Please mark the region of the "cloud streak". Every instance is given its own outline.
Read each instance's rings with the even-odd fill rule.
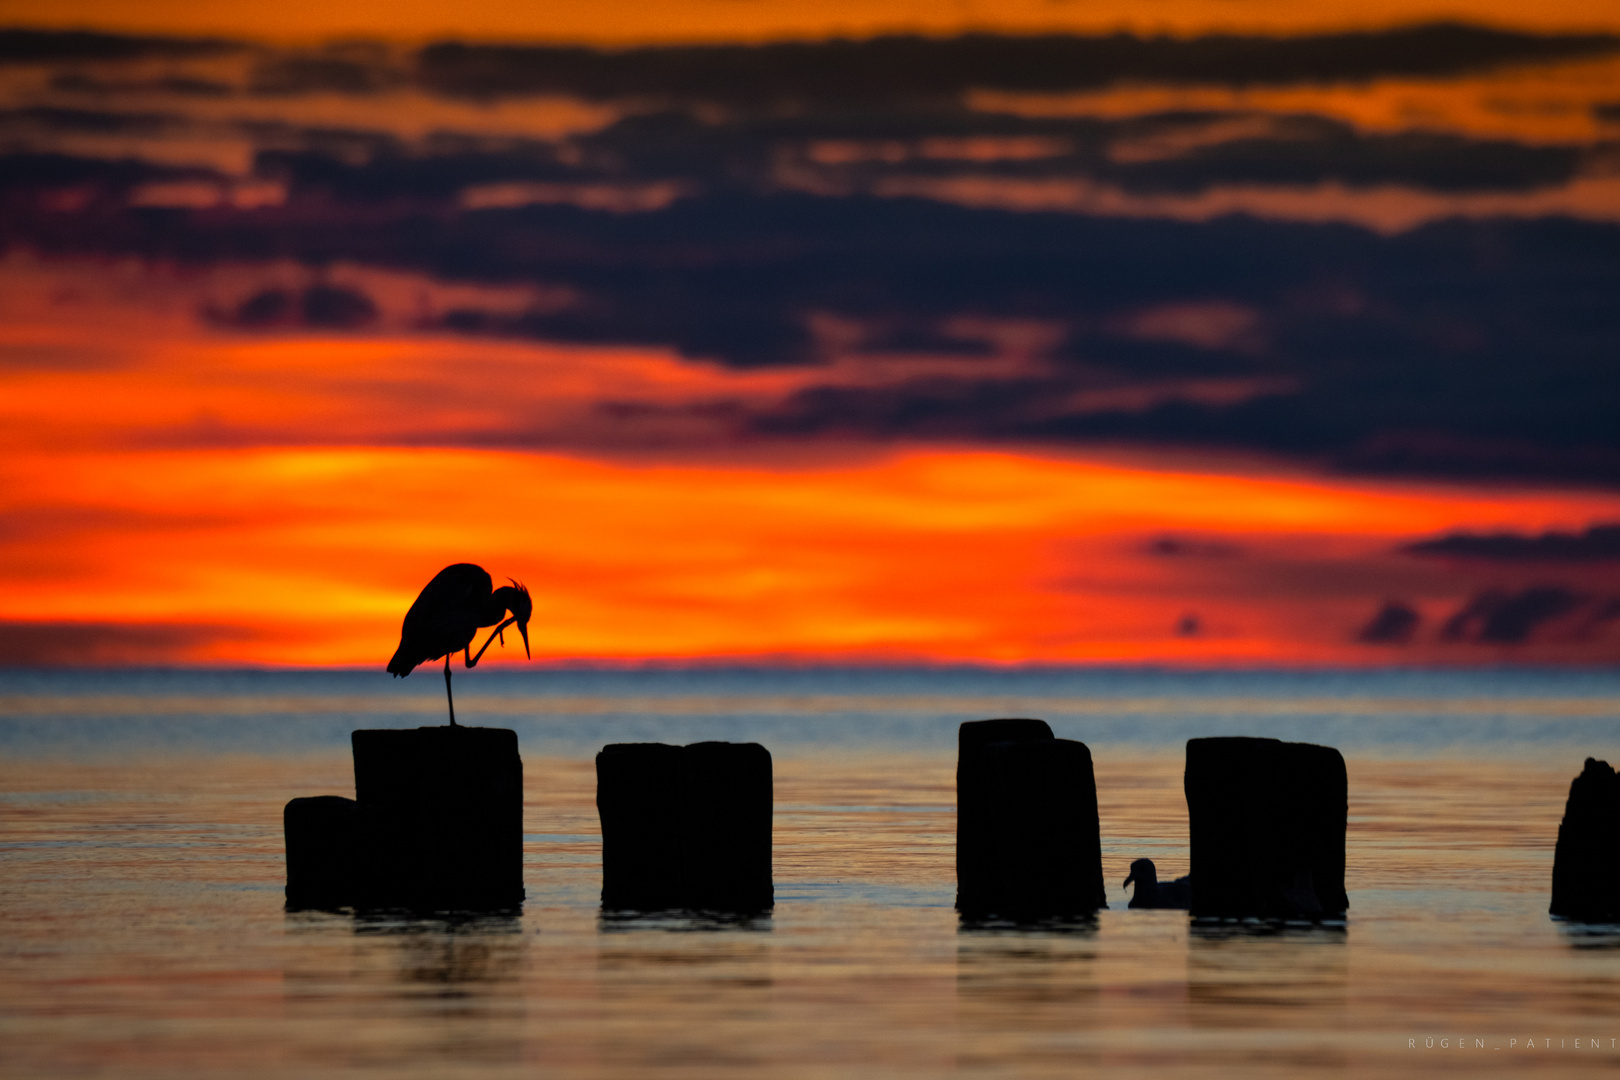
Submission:
[[[1401,550],[1409,554],[1508,563],[1583,563],[1620,561],[1620,524],[1592,525],[1581,533],[1555,531],[1533,535],[1511,532],[1480,534],[1461,532],[1405,545]]]

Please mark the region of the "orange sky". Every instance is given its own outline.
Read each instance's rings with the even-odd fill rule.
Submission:
[[[39,523],[5,538],[2,619],[242,627],[240,639],[198,640],[176,658],[284,663],[381,663],[413,593],[446,561],[468,559],[527,582],[537,599],[532,641],[537,658],[756,656],[1021,661],[1171,660],[1362,661],[1384,658],[1348,640],[1382,595],[1366,586],[1427,584],[1445,602],[1455,582],[1389,566],[1394,543],[1451,526],[1566,526],[1620,513],[1620,496],[1562,493],[1491,493],[1137,467],[1104,461],[942,449],[893,453],[856,466],[787,469],[606,463],[548,453],[320,448],[7,454],[3,467],[7,517]],[[1170,561],[1142,553],[1149,541],[1168,534],[1243,553]],[[1318,587],[1301,597],[1298,582],[1267,588],[1265,575],[1314,573]],[[1208,627],[1197,639],[1176,637],[1173,626],[1190,611]]]
[[[262,38],[317,39],[348,35],[412,38],[454,36],[624,44],[663,41],[740,41],[870,34],[901,30],[947,34],[975,28],[1027,33],[1052,30],[1107,31],[1120,28],[1185,34],[1218,30],[1283,32],[1377,26],[1442,19],[1460,19],[1542,29],[1599,28],[1620,25],[1613,0],[1547,0],[1530,6],[1513,0],[1366,0],[1352,5],[1333,0],[1278,3],[1274,0],[994,0],[823,0],[812,5],[788,0],[621,0],[613,5],[574,0],[467,0],[449,5],[431,0],[398,0],[382,6],[371,0],[285,0],[222,4],[214,0],[79,0],[0,0],[0,25],[87,26],[145,33],[214,33]]]
[[[1620,570],[1464,564],[1399,554],[1400,545],[1455,530],[1576,530],[1620,519],[1620,492],[1347,479],[1252,457],[853,441],[761,442],[723,429],[728,407],[776,405],[804,387],[880,386],[972,365],[1035,371],[1045,328],[1033,321],[981,329],[996,357],[841,357],[838,320],[810,313],[824,366],[736,371],[663,351],[455,337],[419,329],[457,306],[518,313],[566,304],[537,286],[479,287],[350,264],[177,266],[133,260],[46,259],[14,250],[0,259],[0,624],[27,660],[383,665],[414,594],[445,563],[470,560],[528,583],[537,607],[530,636],[537,660],[745,658],[1040,662],[1351,663],[1617,659],[1616,623],[1562,626],[1522,647],[1439,641],[1437,625],[1483,590],[1560,584],[1590,599],[1620,595]],[[312,41],[353,34],[404,40],[445,36],[594,42],[741,41],[895,31],[1312,31],[1458,18],[1530,29],[1620,28],[1614,0],[1371,0],[1358,4],[1261,0],[968,0],[959,3],[736,0],[604,4],[308,0],[223,5],[211,0],[0,0],[0,24]],[[1254,88],[1122,85],[1083,94],[976,93],[971,108],[1023,116],[1120,116],[1193,110],[1324,114],[1371,133],[1419,129],[1553,146],[1602,143],[1619,70],[1613,57],[1449,79]],[[408,148],[447,128],[490,138],[558,138],[607,126],[628,106],[553,99],[482,103],[395,94],[187,97],[184,107],[202,121],[173,137],[89,128],[62,136],[52,152],[216,168],[219,178],[147,184],[131,193],[133,206],[196,210],[277,205],[286,191],[256,174],[249,121],[394,132]],[[1474,193],[1387,186],[1213,187],[1187,194],[1135,195],[1067,178],[884,176],[868,192],[1012,209],[1202,220],[1234,211],[1301,221],[1343,221],[1393,233],[1448,215],[1561,213],[1588,220],[1620,220],[1620,176],[1597,154],[1598,165],[1559,185]],[[379,305],[378,322],[363,332],[226,331],[209,320],[269,286],[297,290],[316,280],[354,287]],[[463,208],[558,201],[620,212],[661,207],[684,194],[675,182],[591,188],[509,183],[461,190]],[[861,157],[893,148],[845,141],[779,160],[784,189],[850,194]],[[1245,310],[1184,303],[1133,315],[1176,341],[1241,333]],[[1234,401],[1262,391],[1255,381],[1204,379],[1123,388],[1147,401]],[[1391,599],[1422,615],[1421,634],[1405,648],[1357,643],[1356,632]],[[17,70],[0,89],[17,110],[56,102],[41,73]],[[1019,148],[923,144],[896,152],[963,156],[1017,153]],[[1176,147],[1119,143],[1116,154],[1172,154]],[[28,653],[31,628],[55,644]]]
[[[601,433],[594,402],[619,395],[671,404],[783,395],[808,376],[801,369],[740,374],[660,353],[403,334],[287,334],[248,338],[206,328],[181,299],[200,287],[183,273],[13,257],[5,262],[0,331],[0,579],[0,623],[86,628],[66,655],[85,660],[382,664],[413,594],[446,562],[470,560],[527,582],[537,600],[532,646],[538,659],[752,657],[1022,661],[1360,662],[1613,657],[1611,643],[1567,639],[1511,651],[1431,641],[1398,654],[1352,640],[1382,602],[1398,596],[1436,623],[1481,587],[1534,584],[1534,572],[1460,568],[1392,553],[1398,544],[1453,529],[1573,529],[1620,517],[1620,494],[1326,479],[1267,461],[927,446],[728,447],[671,459],[656,446]],[[95,635],[110,624],[139,630],[111,644]],[[468,434],[508,440],[504,447],[468,448]],[[1174,558],[1153,551],[1166,537],[1180,545]],[[1612,589],[1612,572],[1585,581]]]

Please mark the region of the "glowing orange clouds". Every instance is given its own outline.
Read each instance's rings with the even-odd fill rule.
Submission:
[[[1613,658],[1618,650],[1604,623],[1510,650],[1443,641],[1434,627],[1481,590],[1540,586],[1544,567],[1460,566],[1396,552],[1402,543],[1456,528],[1532,531],[1620,519],[1620,495],[1325,479],[1267,464],[863,442],[776,441],[728,428],[731,406],[772,404],[805,386],[908,378],[928,364],[1033,364],[1022,330],[996,356],[734,371],[660,352],[406,334],[225,333],[197,320],[197,296],[231,284],[158,267],[47,264],[10,259],[0,314],[0,621],[17,659],[382,664],[414,592],[442,565],[467,559],[528,582],[537,601],[532,641],[538,659],[736,657],[880,660],[1260,662]],[[1423,634],[1397,654],[1355,641],[1359,629],[1392,598],[1426,619]],[[1581,568],[1569,587],[1598,598],[1620,591],[1620,575],[1602,566]],[[421,288],[374,273],[366,286],[388,312]]]
[[[901,362],[737,372],[656,352],[405,334],[220,333],[196,322],[196,294],[230,286],[155,267],[41,263],[9,261],[0,338],[0,621],[22,659],[382,664],[413,594],[443,564],[467,559],[527,581],[536,597],[533,649],[539,659],[756,657],[1027,661],[1367,662],[1396,658],[1354,638],[1382,602],[1397,596],[1424,614],[1431,629],[1399,659],[1493,659],[1502,652],[1439,642],[1431,628],[1481,588],[1533,586],[1536,572],[1460,567],[1394,553],[1400,543],[1455,528],[1566,529],[1620,516],[1620,495],[1326,480],[1269,466],[927,446],[750,440],[726,428],[727,403],[769,404],[806,385],[907,378],[918,370]],[[1510,654],[1603,659],[1617,650],[1601,633]],[[388,312],[422,289],[375,273],[365,284]],[[1011,332],[1007,355],[936,363],[1018,365],[1023,337]],[[1613,572],[1586,569],[1583,588],[1620,589]]]

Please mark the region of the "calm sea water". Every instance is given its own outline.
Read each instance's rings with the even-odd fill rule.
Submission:
[[[1620,759],[1620,673],[1584,671],[1217,673],[1210,671],[760,670],[477,672],[457,681],[463,722],[516,728],[525,760],[526,903],[519,917],[409,920],[284,911],[280,807],[292,796],[353,792],[346,737],[352,728],[440,723],[441,682],[360,672],[0,672],[0,1072],[7,1076],[1048,1076],[1389,1074],[1577,1075],[1620,1071],[1620,934],[1556,923],[1546,916],[1553,844],[1569,782],[1587,755]],[[1127,912],[1120,883],[1132,858],[1149,855],[1167,876],[1186,870],[1187,821],[1180,785],[1184,739],[1205,734],[1271,735],[1338,745],[1350,765],[1349,926],[1277,933],[1202,930],[1174,912]],[[775,909],[771,917],[740,925],[601,919],[592,753],[607,741],[759,740],[775,755]],[[959,721],[995,715],[1038,715],[1094,749],[1111,908],[1092,924],[1050,931],[964,930],[953,915],[954,736]]]

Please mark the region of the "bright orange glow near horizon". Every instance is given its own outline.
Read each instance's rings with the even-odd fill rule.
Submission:
[[[538,454],[453,450],[315,448],[10,455],[3,466],[9,513],[51,507],[51,535],[7,538],[3,619],[234,626],[239,633],[179,649],[176,661],[368,665],[390,651],[404,607],[440,564],[464,558],[527,582],[537,598],[531,637],[537,658],[783,658],[1032,661],[1354,662],[1368,659],[1338,624],[1364,618],[1371,595],[1318,596],[1305,626],[1295,599],[1219,566],[1159,567],[1140,548],[1167,533],[1238,545],[1332,578],[1335,565],[1378,561],[1396,541],[1457,525],[1552,528],[1620,514],[1620,496],[1574,493],[1496,493],[1181,471],[978,451],[915,450],[856,466],[799,469],[617,464]],[[1173,637],[1175,619],[1193,609],[1211,630],[1195,641]]]

